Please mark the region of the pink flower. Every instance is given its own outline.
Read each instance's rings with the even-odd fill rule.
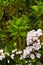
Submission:
[[[33,47],[35,50],[39,50],[41,47],[41,45],[36,43],[35,44],[34,42]]]

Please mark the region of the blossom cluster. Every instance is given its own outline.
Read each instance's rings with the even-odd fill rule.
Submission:
[[[41,42],[40,37],[43,36],[43,33],[41,29],[36,30],[38,31],[33,30],[28,32],[27,35],[26,42],[27,40],[27,46],[24,50],[23,48],[23,51],[18,50],[20,51],[17,50],[17,49],[12,50],[12,53],[10,55],[9,52],[4,52],[1,48],[0,51],[0,60],[1,62],[4,58],[5,59],[6,56],[8,56],[12,59],[15,59],[15,55],[20,55],[20,60],[27,58],[33,59],[37,58],[38,60],[41,56],[41,53],[38,52],[41,48],[43,44],[43,42]],[[10,60],[8,58],[8,63],[10,63]]]
[[[27,42],[27,46],[23,51],[23,53],[20,58],[23,59],[24,57],[24,59],[28,57],[32,59],[38,58],[38,60],[41,56],[41,53],[37,52],[41,49],[41,47],[43,44],[40,40],[39,37],[41,37],[43,34],[42,30],[40,29],[36,30],[38,31],[33,30],[27,33],[27,39],[26,37]]]
[[[21,51],[17,51],[17,49],[12,50],[11,54],[8,52],[4,52],[3,49],[0,49],[0,61],[1,61],[7,57],[10,57],[13,61],[15,59],[15,55],[16,55],[20,54],[19,55],[23,52]],[[7,62],[10,63],[10,61],[11,60],[7,59]]]
[[[0,60],[4,59],[5,57],[5,56],[2,49],[0,51]]]

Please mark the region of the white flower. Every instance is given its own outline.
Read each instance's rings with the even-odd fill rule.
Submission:
[[[29,34],[29,36],[27,36],[26,42],[27,40],[27,45],[29,45],[33,43],[32,38]]]
[[[0,53],[3,53],[3,50],[1,48]]]
[[[25,59],[27,55],[26,50],[23,50],[23,58]]]
[[[32,44],[34,42],[31,40],[29,40],[29,43]]]
[[[25,47],[27,48],[23,50],[23,58],[29,57],[31,50],[32,52],[33,47],[31,46],[29,47]]]
[[[33,41],[32,40],[28,40],[27,42],[27,46],[33,43]]]
[[[38,36],[39,36],[43,35],[42,32],[41,28],[40,30],[39,28],[37,31]]]
[[[10,60],[7,60],[8,63],[10,63]]]
[[[33,30],[28,33],[31,34],[35,32],[35,30]]]
[[[13,58],[14,60],[14,54],[13,54],[10,56],[12,60]]]
[[[11,53],[15,53],[17,50],[17,49],[15,49],[11,51],[13,52]]]
[[[3,60],[5,57],[3,53],[1,56],[0,54],[0,60]]]
[[[37,40],[39,38],[37,36],[33,36],[33,41]]]
[[[40,39],[38,38],[43,35],[42,30],[41,29],[38,29],[37,31],[33,30],[27,33],[27,38],[26,38],[26,41],[27,41],[27,46],[26,49],[24,50],[23,54],[25,58],[28,57],[30,55],[30,58],[34,59],[35,58],[35,55],[34,54],[31,54],[31,52],[34,52],[36,50],[38,51],[41,48],[41,45],[43,45],[43,43],[40,42]],[[30,54],[31,54],[31,55]]]
[[[37,43],[40,44],[40,40],[38,38]]]
[[[24,62],[27,63],[27,61]]]
[[[23,52],[21,51],[17,51],[16,54],[21,54]]]
[[[36,39],[36,37],[33,37],[33,41],[37,40]]]
[[[27,46],[31,45],[30,44],[28,40],[27,42]]]
[[[1,55],[3,58],[4,60],[5,56],[4,53],[1,54]]]
[[[38,42],[40,42],[39,38],[37,41]]]
[[[5,56],[2,49],[0,51],[0,60],[2,60],[6,57]]]
[[[20,60],[24,59],[23,58],[23,56],[21,54]]]
[[[35,37],[36,40],[38,40],[38,37]]]
[[[34,42],[32,40],[35,30],[33,30],[27,33],[27,40],[26,38],[27,42],[27,45],[32,44]]]
[[[3,60],[3,56],[0,56],[0,60]]]
[[[11,55],[7,52],[3,53],[8,56]]]
[[[28,65],[33,65],[31,63]]]
[[[41,47],[41,45],[36,43],[35,44],[34,42],[33,47],[35,50],[39,50]]]
[[[32,52],[33,46],[29,46],[31,47],[26,47],[26,53],[29,54],[30,54],[31,50]]]
[[[43,45],[43,43],[40,44]]]
[[[29,63],[31,63],[31,60],[29,60]]]
[[[36,53],[36,57],[39,58],[41,57],[41,54],[40,53]]]
[[[36,31],[32,33],[33,35],[31,36],[36,37],[37,37]]]
[[[31,59],[35,59],[35,55],[33,54],[31,54],[30,57]]]

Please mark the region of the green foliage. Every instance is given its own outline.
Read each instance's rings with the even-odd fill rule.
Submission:
[[[38,30],[36,29],[41,28],[43,31],[43,0],[0,0],[0,49],[3,48],[5,52],[6,51],[7,51],[11,53],[11,50],[15,48],[17,48],[19,50],[23,50],[25,48],[26,44],[26,38],[27,32],[33,29]],[[29,65],[29,63],[27,64],[24,63],[24,59],[23,61],[20,61],[21,65]],[[39,63],[41,62],[37,62],[36,65],[39,65],[37,64],[42,65],[41,63],[43,63],[43,62]],[[6,65],[6,61],[5,60],[5,64],[2,65]],[[42,50],[42,55],[43,53],[43,48]],[[15,63],[11,60],[12,62],[10,63]],[[17,62],[17,59],[14,61]],[[15,65],[18,63],[14,64]],[[19,60],[18,61],[19,63]]]
[[[3,15],[3,11],[1,9],[0,11],[0,19],[1,19]]]
[[[9,22],[8,31],[11,32],[11,36],[13,36],[15,41],[19,44],[17,45],[20,45],[21,47],[22,41],[24,45],[24,43],[23,40],[24,41],[27,34],[27,32],[30,27],[29,25],[28,27],[28,17],[27,16],[23,16],[19,18],[18,19],[14,17],[14,20],[9,20]],[[24,40],[21,39],[24,38]],[[18,43],[18,41],[19,41],[19,42]]]
[[[16,38],[18,34],[19,35],[23,37],[25,37],[27,33],[28,27],[29,29],[28,22],[28,18],[25,16],[24,16],[20,18],[15,21],[15,19],[11,21],[9,21],[9,25],[8,28],[11,33],[11,36],[16,36]]]
[[[38,61],[37,63],[36,61],[36,65],[42,65],[42,63]]]

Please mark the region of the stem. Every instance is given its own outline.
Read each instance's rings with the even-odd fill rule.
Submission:
[[[25,46],[25,36],[23,39],[23,50]]]
[[[19,36],[18,40],[19,38],[19,50],[21,50],[21,37]]]
[[[18,36],[17,47],[18,50],[21,50],[21,38],[19,34]]]

